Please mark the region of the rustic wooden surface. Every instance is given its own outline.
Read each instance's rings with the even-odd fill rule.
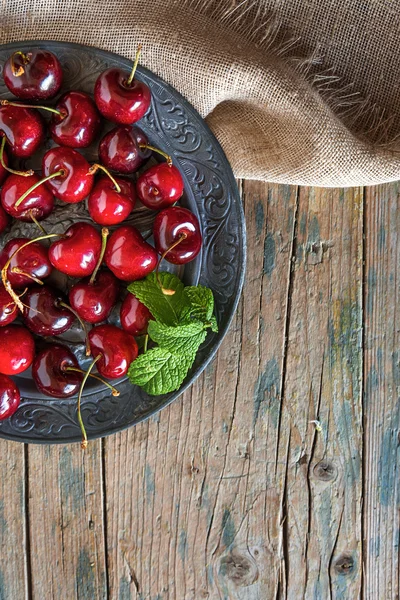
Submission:
[[[98,600],[194,600],[357,599],[385,600],[399,598],[399,541],[400,361],[398,308],[400,304],[400,197],[397,183],[368,189],[325,190],[242,182],[248,234],[249,255],[245,290],[233,323],[217,357],[188,393],[155,417],[133,429],[92,444],[84,455],[78,446],[28,447],[0,440],[0,600]]]

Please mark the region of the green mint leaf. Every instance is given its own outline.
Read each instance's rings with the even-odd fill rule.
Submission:
[[[128,376],[131,383],[139,386],[150,395],[156,395],[165,394],[177,390],[181,385],[186,375],[194,360],[194,356],[181,357],[164,348],[154,348],[141,355],[134,361],[131,364],[128,371]]]
[[[200,345],[204,340],[207,333],[204,324],[198,321],[186,323],[171,327],[155,321],[150,321],[148,327],[148,333],[151,339],[164,349],[166,349],[173,353],[181,355],[185,357],[190,356],[194,358]]]
[[[209,321],[211,330],[212,331],[216,333],[218,333],[218,326],[216,318],[214,315],[212,315]]]
[[[183,292],[183,296],[191,307],[191,317],[205,322],[210,321],[214,308],[214,298],[211,289],[203,286],[186,286]]]
[[[186,302],[183,297],[184,285],[178,277],[168,272],[160,272],[159,275],[163,288],[176,291],[174,295],[165,295],[162,291],[157,281],[154,271],[143,280],[133,282],[128,287],[128,291],[135,295],[149,310],[157,321],[169,325],[176,325],[179,323],[181,311]]]

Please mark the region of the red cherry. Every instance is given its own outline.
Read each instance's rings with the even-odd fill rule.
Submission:
[[[7,278],[12,287],[18,288],[30,286],[34,283],[34,279],[42,280],[50,275],[52,268],[48,255],[48,250],[38,242],[34,242],[20,250],[12,259],[7,271]],[[8,242],[0,253],[0,270],[4,267],[10,257],[30,239],[26,238],[14,238]]]
[[[113,325],[106,324],[94,327],[89,333],[89,339],[93,357],[101,356],[96,365],[99,372],[103,377],[110,378],[118,378],[124,376],[127,372],[130,365],[137,357],[138,353],[138,347],[134,337],[124,331]]]
[[[102,164],[108,168],[123,174],[131,174],[137,171],[140,166],[146,162],[151,155],[151,151],[146,149],[140,149],[139,144],[148,146],[148,140],[145,134],[137,127],[118,126],[107,133],[100,142],[99,147],[99,158]]]
[[[69,300],[72,307],[82,319],[90,323],[95,324],[105,320],[109,315],[118,297],[119,283],[113,274],[108,271],[100,271],[94,283],[90,283],[90,280],[86,279],[79,282],[71,288],[69,295]]]
[[[31,222],[33,217],[39,221],[49,216],[53,210],[54,206],[54,198],[52,194],[45,184],[41,184],[32,191],[28,195],[17,207],[15,205],[18,199],[33,186],[39,182],[40,178],[35,174],[25,177],[13,174],[8,177],[3,186],[1,192],[1,203],[5,211],[13,217],[22,221]]]
[[[157,254],[153,247],[143,240],[142,236],[138,230],[132,226],[125,225],[113,232],[109,239],[105,255],[105,262],[108,267],[115,275],[119,279],[126,281],[132,281],[143,278],[149,273],[154,270],[157,264]]]
[[[166,260],[174,264],[184,264],[194,259],[200,251],[202,244],[202,237],[199,222],[197,218],[192,212],[185,208],[176,206],[165,209],[158,214],[154,222],[153,231],[155,246],[158,253],[163,255]]]
[[[24,53],[20,51],[14,52],[4,65],[3,74],[4,81],[7,87],[13,94],[19,98],[29,100],[39,100],[51,98],[55,96],[61,87],[63,74],[60,62],[54,54],[48,51],[39,49],[35,49]]]
[[[90,165],[84,157],[77,151],[73,149],[64,147],[54,147],[47,152],[44,156],[42,166],[45,177],[53,177],[46,183],[52,191],[55,197],[68,203],[76,203],[84,199],[90,192],[94,183],[94,177],[90,170]]]
[[[83,148],[89,146],[94,140],[98,132],[100,125],[100,117],[95,104],[89,95],[78,91],[70,91],[62,96],[55,107],[61,114],[53,114],[50,126],[51,136],[56,143],[62,146],[67,146],[73,148]]]
[[[9,174],[8,170],[4,167],[8,166],[9,162],[8,157],[6,153],[3,148],[2,159],[3,161],[5,166],[0,162],[0,185],[5,181]],[[4,143],[6,143],[6,138],[4,138]]]
[[[145,206],[151,209],[156,210],[169,207],[182,197],[184,186],[182,177],[179,171],[174,165],[166,163],[160,163],[151,167],[139,176],[137,183],[137,193],[139,198]]]
[[[32,366],[32,376],[39,391],[47,395],[58,398],[63,398],[71,396],[77,393],[81,384],[83,377],[80,372],[68,369],[79,369],[79,364],[73,353],[66,347],[60,344],[51,344],[37,354]]]
[[[7,214],[2,207],[1,205],[0,207],[0,234],[6,229],[9,223],[9,218]]]
[[[101,237],[97,230],[91,225],[83,222],[79,222],[69,227],[61,240],[54,242],[49,249],[49,258],[52,265],[61,272],[73,277],[83,277],[91,275],[96,266],[101,251],[102,243]]]
[[[43,121],[37,110],[17,106],[7,105],[7,100],[0,101],[0,131],[7,139],[11,153],[20,158],[27,158],[36,152],[41,144],[44,140],[45,136]]]
[[[15,413],[18,408],[20,404],[20,394],[19,390],[17,386],[11,378],[6,375],[0,374],[0,420],[6,419],[10,417]]]
[[[16,325],[8,325],[1,330],[0,341],[0,373],[7,375],[15,375],[24,371],[32,364],[35,352],[35,347],[33,338],[31,334],[25,327]]]
[[[126,219],[133,210],[136,202],[136,191],[133,181],[125,180],[116,176],[115,180],[122,191],[117,191],[113,182],[109,177],[101,177],[97,182],[89,196],[88,201],[88,210],[90,215],[95,222],[101,225],[115,225],[120,223]]]
[[[152,315],[146,306],[142,303],[132,294],[128,293],[121,306],[120,313],[121,326],[126,331],[135,336],[146,334],[149,320],[153,318]]]
[[[45,336],[58,335],[70,329],[74,321],[74,314],[59,304],[65,301],[63,295],[53,288],[47,285],[45,286],[33,286],[23,298],[24,306],[23,319],[26,326],[34,333]]]
[[[0,327],[5,326],[9,324],[15,320],[18,315],[18,309],[10,295],[4,287],[4,286],[0,284]]]

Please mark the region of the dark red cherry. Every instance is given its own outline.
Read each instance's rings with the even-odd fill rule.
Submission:
[[[142,303],[132,294],[128,293],[121,306],[120,313],[120,319],[122,328],[126,331],[135,336],[146,334],[149,320],[153,318],[152,315],[146,306]]]
[[[32,221],[32,216],[39,221],[49,216],[53,210],[54,206],[54,199],[53,195],[46,185],[42,184],[33,191],[16,207],[17,200],[35,184],[39,182],[40,178],[35,174],[25,177],[13,174],[8,177],[3,186],[1,192],[1,205],[8,214],[17,219],[28,222]]]
[[[1,205],[0,207],[0,234],[6,229],[9,223],[9,218],[7,214],[2,207]]]
[[[184,186],[182,177],[179,171],[174,165],[166,163],[160,163],[151,167],[140,175],[137,181],[137,193],[139,198],[146,207],[155,210],[166,208],[170,206],[180,199],[183,193]]]
[[[120,192],[117,191],[113,182],[108,176],[103,176],[97,181],[88,199],[88,210],[90,215],[95,222],[101,225],[115,225],[120,223],[126,219],[133,210],[136,202],[136,192],[134,182],[117,177],[115,179],[121,190]]]
[[[41,280],[49,276],[52,270],[48,255],[48,250],[38,242],[34,242],[20,250],[12,259],[7,271],[7,278],[13,288],[18,288],[30,286],[34,283],[32,276]],[[27,238],[14,238],[8,242],[0,253],[0,270],[4,267],[9,258],[20,248],[30,240]]]
[[[27,158],[36,152],[44,140],[45,136],[43,121],[38,111],[34,109],[8,105],[2,105],[0,108],[0,134],[5,135],[7,139],[9,149],[12,154],[20,158]],[[7,101],[2,100],[0,104]]]
[[[149,143],[147,137],[142,130],[135,126],[130,127],[126,126],[118,126],[107,133],[100,142],[99,147],[99,158],[102,164],[109,169],[116,171],[123,174],[131,174],[137,171],[139,167],[145,163],[151,155],[151,151],[147,149],[140,149],[139,144],[146,145]]]
[[[20,393],[18,387],[12,379],[6,375],[0,373],[0,420],[6,419],[10,417],[15,413],[18,408],[20,404]]]
[[[9,173],[1,163],[0,161],[0,185],[5,181],[9,174]],[[3,149],[3,160],[5,165],[8,166],[9,162],[8,157],[5,151]]]
[[[58,335],[70,329],[73,323],[75,318],[72,312],[60,305],[60,302],[65,302],[65,299],[59,291],[49,286],[39,286],[37,285],[28,290],[23,299],[24,305],[23,320],[25,324],[33,333],[45,336]]]
[[[90,192],[94,183],[94,176],[90,171],[90,165],[86,159],[77,151],[71,148],[61,147],[54,147],[44,155],[42,165],[43,172],[45,177],[54,176],[46,184],[51,190],[55,197],[68,203],[76,203],[84,199]]]
[[[53,243],[49,250],[49,259],[52,265],[61,272],[73,277],[82,277],[89,276],[93,271],[100,255],[102,243],[100,234],[92,225],[82,222],[78,222],[68,228],[64,234],[63,238]]]
[[[61,66],[59,61],[55,55],[49,51],[38,49],[33,49],[24,53],[20,51],[14,52],[4,65],[3,74],[4,81],[7,87],[13,94],[19,98],[29,100],[39,100],[51,98],[55,96],[61,87],[63,75]]]
[[[35,354],[35,349],[34,340],[31,334],[25,327],[16,325],[9,325],[1,329],[0,342],[0,373],[7,375],[15,375],[24,371],[31,365]]]
[[[118,279],[126,281],[132,281],[143,278],[149,273],[154,270],[157,264],[157,254],[153,247],[144,240],[138,230],[132,226],[125,225],[113,232],[108,241],[105,257],[105,263]]]
[[[78,392],[83,378],[82,373],[67,369],[79,369],[79,364],[73,353],[66,346],[59,344],[51,344],[38,353],[34,360],[32,367],[32,376],[39,391],[47,395],[58,398],[63,398],[71,396]]]
[[[2,327],[7,325],[14,321],[18,315],[18,309],[10,295],[1,283],[0,285],[0,326]]]
[[[99,354],[101,357],[96,364],[97,369],[102,376],[106,378],[118,378],[124,376],[127,372],[130,365],[137,357],[138,353],[138,347],[134,337],[121,329],[113,325],[106,324],[94,327],[89,333],[89,338],[92,354],[95,359]]]
[[[150,106],[151,98],[151,93],[149,87],[144,83],[136,79],[129,84],[129,72],[119,68],[114,67],[108,69],[100,74],[95,84],[94,95],[95,101],[98,108],[102,115],[110,121],[122,124],[132,124],[140,120],[145,114]]]
[[[90,283],[89,279],[83,280],[79,282],[71,288],[69,295],[69,300],[72,307],[84,321],[94,324],[99,323],[107,319],[117,299],[119,290],[119,283],[115,276],[108,271],[100,271],[98,274],[94,283]]]
[[[53,114],[50,125],[50,130],[52,138],[58,145],[74,148],[83,148],[89,146],[94,140],[99,130],[100,124],[100,116],[95,104],[92,99],[88,94],[77,91],[69,91],[60,98],[55,107],[56,110],[60,111],[61,115]]]
[[[165,209],[158,214],[154,222],[153,231],[155,246],[158,253],[164,255],[167,261],[176,264],[183,264],[189,262],[195,258],[200,251],[202,244],[202,237],[199,222],[197,218],[192,212],[185,208],[176,206]],[[175,244],[177,245],[169,250]]]

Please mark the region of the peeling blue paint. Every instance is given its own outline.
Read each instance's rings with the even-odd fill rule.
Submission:
[[[264,228],[265,217],[264,212],[264,207],[262,202],[258,200],[256,207],[256,213],[255,217],[256,225],[256,237],[259,238]]]
[[[229,509],[225,508],[222,518],[222,523],[221,527],[222,531],[222,540],[227,548],[232,544],[236,536],[236,532],[233,518]]]
[[[388,506],[395,491],[395,477],[397,464],[398,460],[397,456],[398,450],[398,440],[397,429],[389,428],[384,433],[382,440],[381,453],[379,461],[378,478],[378,487],[380,494],[380,501],[384,506]]]
[[[4,501],[0,499],[0,535],[3,536],[6,534],[7,528],[7,522],[4,515]]]
[[[367,280],[368,287],[366,301],[366,311],[369,315],[372,313],[374,304],[374,295],[376,290],[377,282],[377,275],[375,269],[371,266],[368,271]]]
[[[8,600],[10,597],[7,590],[3,573],[0,569],[0,600]]]
[[[84,502],[85,491],[84,486],[83,472],[81,468],[75,468],[73,465],[72,453],[68,447],[64,447],[61,452],[59,461],[60,477],[60,486],[62,502],[66,503],[71,502],[71,511],[75,514],[79,508]]]
[[[118,600],[131,600],[132,596],[131,597],[130,583],[125,577],[121,577],[119,583],[119,587]],[[139,599],[143,596],[140,594]]]
[[[265,410],[269,411],[273,425],[276,427],[278,422],[280,403],[280,399],[279,394],[281,377],[279,367],[275,358],[269,360],[263,373],[259,375],[254,392],[254,407],[253,426],[256,422],[263,404],[266,403]]]
[[[385,226],[381,223],[378,233],[378,247],[380,251],[381,251],[385,250],[386,244],[386,230]]]
[[[96,598],[95,581],[94,572],[91,563],[89,555],[86,549],[81,549],[79,554],[76,575],[76,588],[78,597],[87,598]]]
[[[307,213],[304,212],[301,214],[299,228],[300,234],[303,238],[304,237],[306,233],[307,217]]]
[[[146,464],[144,472],[144,478],[147,498],[147,502],[151,502],[151,498],[154,494],[155,490],[155,484],[154,475],[149,465]]]
[[[398,351],[394,351],[392,355],[392,371],[393,381],[395,386],[398,387],[400,386],[400,360],[399,353]]]
[[[320,229],[318,220],[316,215],[313,215],[310,222],[308,230],[308,242],[311,243],[315,243],[320,241]]]
[[[365,396],[366,406],[369,406],[373,398],[374,394],[379,387],[379,379],[378,374],[376,368],[372,366],[367,375],[366,381],[365,392]]]
[[[268,232],[265,239],[264,246],[264,260],[263,269],[265,274],[270,277],[275,267],[276,244],[275,243],[274,237],[272,233]]]
[[[182,529],[179,536],[178,551],[183,564],[184,563],[187,556],[188,549],[187,546],[187,535],[185,531],[183,530]]]

